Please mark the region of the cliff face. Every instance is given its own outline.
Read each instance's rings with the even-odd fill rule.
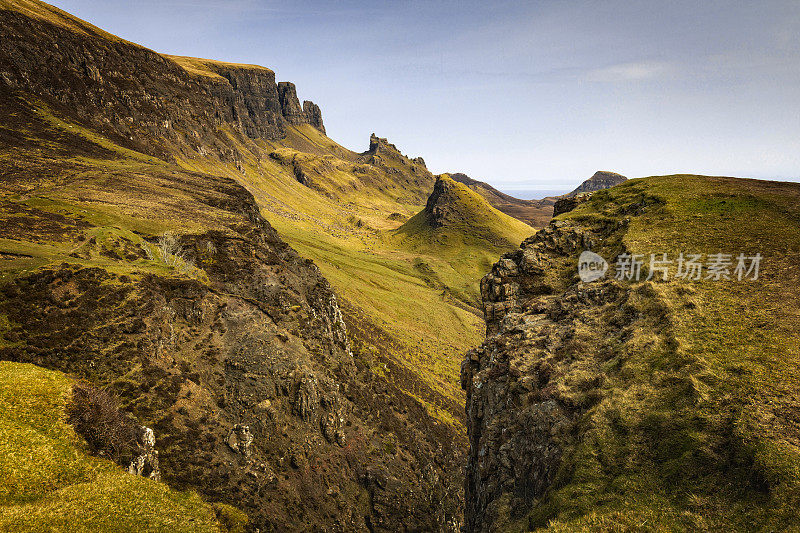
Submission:
[[[798,520],[793,506],[800,492],[797,480],[782,466],[800,461],[795,424],[797,400],[777,391],[796,386],[794,348],[785,346],[782,331],[795,327],[796,319],[771,311],[796,290],[783,273],[798,260],[785,252],[784,228],[792,226],[798,189],[795,184],[687,176],[672,176],[631,181],[608,191],[597,191],[500,259],[480,284],[488,335],[483,345],[467,354],[462,366],[470,449],[466,472],[466,532],[525,531],[548,527],[555,531],[638,530],[644,522],[653,530],[712,529],[742,531],[778,528]],[[756,247],[768,243],[770,268],[757,278],[708,276],[694,281],[678,277],[677,263],[648,275],[647,253],[663,252],[674,261],[682,251]],[[610,262],[606,277],[587,284],[578,277],[579,256],[588,249]],[[640,276],[616,277],[614,259],[627,252],[643,258]],[[710,214],[708,205],[726,206],[750,201],[748,209],[726,208],[723,216]],[[760,313],[768,314],[770,326],[758,326]]]
[[[288,82],[280,82],[278,85],[278,92],[283,116],[288,123],[296,125],[301,124],[309,124],[315,127],[325,134],[325,131],[319,106],[310,101],[303,101],[302,109],[297,96],[295,84]]]
[[[176,151],[203,155],[212,154],[227,160],[238,159],[238,155],[218,129],[228,128],[244,139],[279,139],[285,136],[285,124],[310,123],[324,132],[320,109],[310,102],[301,110],[292,84],[290,89],[280,93],[273,71],[262,67],[163,56],[147,49],[111,36],[85,23],[80,31],[9,9],[0,9],[0,20],[3,26],[3,42],[0,48],[0,82],[12,89],[21,90],[57,108],[57,112],[74,118],[127,147],[168,158]],[[184,69],[179,63],[191,62],[202,68]]]
[[[606,305],[620,305],[621,291],[612,284],[585,289],[574,288],[562,294],[565,284],[551,273],[567,265],[570,256],[587,247],[594,237],[581,228],[558,223],[542,230],[524,242],[519,251],[504,256],[480,283],[487,327],[487,340],[482,346],[470,352],[462,365],[462,385],[467,392],[467,410],[470,451],[466,472],[466,525],[469,532],[503,531],[527,513],[533,504],[544,497],[558,473],[567,442],[577,429],[576,405],[568,395],[572,369],[559,355],[573,343],[576,328],[595,327],[593,314]]]

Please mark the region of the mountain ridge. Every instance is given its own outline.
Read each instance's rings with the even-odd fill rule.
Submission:
[[[583,182],[576,188],[564,196],[566,198],[571,198],[581,194],[594,192],[615,186],[625,182],[628,178],[620,174],[608,171],[597,171],[589,178]]]

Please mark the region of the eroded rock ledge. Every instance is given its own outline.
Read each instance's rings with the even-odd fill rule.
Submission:
[[[589,428],[588,417],[604,398],[606,382],[617,379],[619,368],[608,361],[623,360],[646,335],[647,349],[675,350],[675,343],[663,305],[650,284],[630,285],[611,279],[585,284],[577,278],[577,256],[585,249],[619,252],[625,224],[591,227],[572,221],[555,221],[524,242],[518,251],[504,255],[482,281],[481,287],[488,337],[483,345],[468,353],[462,365],[461,381],[467,394],[466,409],[470,446],[465,485],[465,531],[474,532],[527,530],[545,525],[553,510],[544,505],[552,488],[573,479],[576,450]]]

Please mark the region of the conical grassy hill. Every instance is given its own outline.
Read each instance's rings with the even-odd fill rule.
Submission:
[[[517,245],[534,232],[530,226],[494,208],[483,197],[466,186],[455,181],[445,174],[438,178],[425,208],[400,227],[396,232],[408,246],[416,248],[429,246],[451,248],[455,251],[462,247],[479,245],[484,249],[488,246],[496,248],[504,248]]]

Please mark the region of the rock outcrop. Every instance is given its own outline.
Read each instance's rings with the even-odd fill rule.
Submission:
[[[481,195],[446,175],[437,176],[433,189],[427,200],[425,208],[415,215],[396,230],[398,235],[404,236],[408,245],[416,246],[424,242],[428,245],[441,246],[445,249],[461,245],[472,246],[477,242],[481,242],[498,250],[511,249],[533,231],[528,225],[493,208]]]
[[[139,455],[137,455],[128,467],[128,472],[132,474],[149,478],[157,481],[161,481],[161,474],[159,466],[158,452],[155,448],[156,441],[154,433],[152,429],[145,426],[140,426],[139,449]]]
[[[590,285],[577,284],[571,268],[574,259],[582,250],[596,248],[605,236],[600,232],[568,222],[556,221],[524,242],[518,251],[504,255],[482,281],[481,287],[488,337],[483,345],[468,354],[462,365],[462,385],[467,393],[467,410],[470,445],[466,484],[466,532],[500,531],[521,519],[527,528],[526,515],[550,489],[562,464],[562,456],[574,442],[581,411],[596,401],[596,390],[602,383],[602,373],[592,374],[596,361],[587,359],[581,362],[579,353],[570,356],[578,342],[588,342],[588,337],[612,331],[610,311],[626,304],[632,296],[614,280]]]
[[[324,134],[325,130],[322,120],[321,110],[317,105],[309,101],[304,101],[301,107],[297,94],[295,84],[288,82],[280,82],[278,85],[278,92],[283,118],[290,124],[309,124],[317,128]]]
[[[559,198],[553,205],[553,212],[552,216],[555,217],[561,214],[572,211],[579,205],[588,199],[588,194],[582,194],[574,196],[567,196]]]
[[[593,176],[585,181],[574,190],[567,194],[566,197],[571,197],[586,193],[589,193],[609,188],[625,182],[628,178],[617,173],[606,171],[597,171]]]
[[[372,133],[369,140],[369,147],[367,151],[360,154],[359,161],[376,167],[386,174],[391,181],[380,186],[404,191],[403,203],[419,204],[424,202],[435,179],[426,167],[423,158],[410,158],[401,153],[399,149],[385,138],[378,137],[375,133]]]
[[[696,308],[695,288],[658,278],[629,281],[610,274],[585,283],[578,274],[579,257],[588,250],[602,258],[620,257],[635,240],[632,219],[639,217],[671,223],[664,198],[650,193],[645,182],[590,196],[579,208],[586,217],[554,221],[521,244],[520,249],[502,256],[480,283],[488,336],[483,344],[465,356],[460,379],[467,394],[466,410],[470,446],[465,485],[465,531],[472,533],[537,530],[557,521],[564,531],[617,528],[619,518],[633,529],[655,515],[650,508],[631,512],[628,502],[651,502],[640,494],[644,490],[658,490],[671,505],[668,518],[656,519],[654,530],[705,524],[705,515],[683,521],[695,508],[680,498],[688,490],[717,492],[724,479],[741,490],[764,496],[759,473],[750,469],[752,450],[736,436],[740,406],[732,407],[727,389],[713,391],[715,380],[703,359],[688,352],[678,330]],[[601,519],[605,503],[616,498],[615,510]],[[716,334],[716,307],[708,334]],[[730,520],[740,520],[737,510]]]
[[[433,228],[438,228],[446,225],[450,222],[454,222],[453,217],[461,218],[458,214],[460,208],[458,196],[453,191],[455,185],[452,181],[439,178],[435,183],[433,190],[426,203],[424,213],[427,218],[428,224]]]

